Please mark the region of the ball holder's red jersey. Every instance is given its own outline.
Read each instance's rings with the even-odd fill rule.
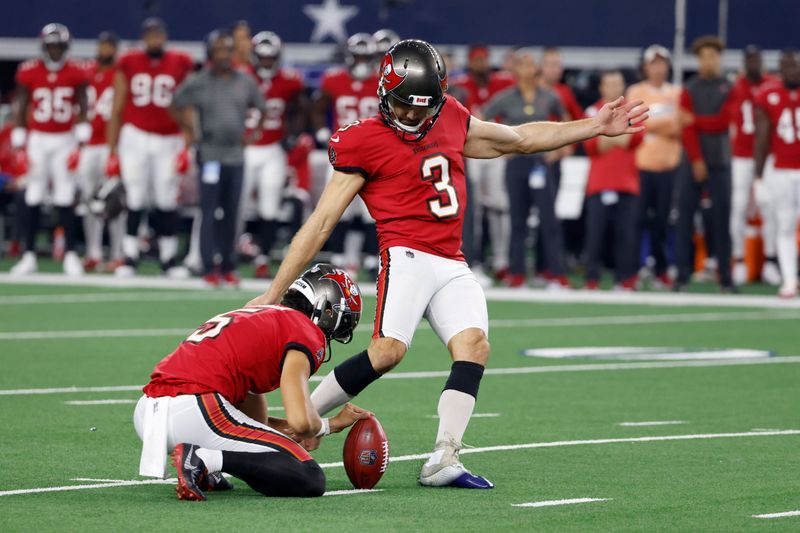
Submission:
[[[778,79],[770,75],[764,75],[758,83],[752,83],[748,77],[740,76],[735,82],[730,95],[733,130],[732,141],[732,154],[737,157],[752,158],[753,152],[755,125],[754,110],[754,100],[756,96],[762,89],[779,83]]]
[[[71,60],[66,60],[62,68],[56,71],[49,71],[41,58],[22,63],[17,70],[16,79],[17,84],[27,88],[30,99],[27,123],[29,129],[39,131],[51,133],[62,133],[70,131],[74,124],[77,91],[79,87],[87,83],[86,74],[79,64]]]
[[[174,352],[158,363],[144,392],[149,397],[171,396],[217,392],[233,404],[243,401],[249,392],[259,394],[273,391],[279,387],[284,358],[289,350],[298,350],[308,357],[312,375],[316,372],[325,358],[326,342],[323,332],[310,319],[298,311],[283,306],[255,306],[224,313],[212,318],[183,341]]]
[[[329,145],[329,158],[336,171],[361,174],[367,181],[359,193],[376,223],[381,251],[393,246],[404,246],[447,258],[464,260],[461,250],[463,220],[467,197],[463,158],[463,151],[469,125],[470,115],[466,108],[451,96],[447,96],[438,119],[427,135],[417,142],[405,142],[378,116],[342,128],[331,137]]]
[[[261,89],[265,99],[265,109],[261,135],[253,144],[258,145],[269,145],[281,141],[285,134],[285,126],[288,104],[297,97],[303,88],[303,80],[299,73],[293,70],[285,69],[280,69],[271,80],[264,81],[254,75]],[[252,109],[248,114],[246,125],[249,133],[256,128],[258,121],[262,119],[262,113],[256,109]]]
[[[770,119],[771,125],[771,133],[770,152],[774,157],[774,167],[781,169],[800,169],[800,89],[789,89],[781,84],[768,86],[758,94],[755,101],[756,105],[764,109]]]
[[[167,49],[159,59],[150,58],[143,50],[133,50],[126,53],[119,59],[118,68],[124,75],[128,82],[128,92],[123,115],[123,122],[131,124],[147,132],[164,135],[173,135],[179,133],[179,127],[169,112],[175,90],[193,69],[194,61],[187,53]]]
[[[365,80],[357,80],[353,78],[348,70],[341,68],[336,68],[325,72],[320,83],[320,89],[330,95],[333,108],[332,124],[334,129],[338,129],[358,120],[365,119],[373,116],[378,112],[379,102],[377,95],[379,79],[377,74]]]
[[[86,74],[88,79],[87,94],[88,118],[92,127],[92,135],[88,143],[90,145],[100,145],[106,143],[106,127],[112,113],[114,88],[113,87],[113,80],[116,70],[115,66],[100,68],[96,61],[89,61],[86,66]]]

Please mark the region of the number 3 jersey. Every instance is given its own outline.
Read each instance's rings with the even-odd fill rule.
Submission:
[[[179,127],[168,111],[176,88],[193,69],[194,61],[188,54],[173,50],[166,50],[160,58],[151,58],[143,50],[133,50],[124,54],[118,61],[118,69],[125,77],[128,83],[128,91],[123,116],[123,123],[129,123],[146,132],[164,135],[179,134]]]
[[[417,142],[405,142],[378,116],[354,123],[339,130],[331,137],[329,145],[329,159],[335,170],[347,173],[359,173],[367,181],[359,193],[376,223],[381,251],[396,246],[404,246],[450,259],[465,260],[461,249],[463,220],[467,197],[463,157],[470,117],[468,110],[451,96],[447,96],[438,119],[427,135]]]
[[[296,310],[281,306],[253,306],[218,315],[204,324],[179,345],[177,349],[157,364],[152,374],[150,383],[144,387],[144,393],[150,397],[171,396],[217,392],[233,404],[243,401],[249,392],[259,394],[273,391],[279,387],[284,358],[289,350],[297,350],[308,356],[311,375],[316,372],[325,358],[325,338],[323,333],[307,316]]]
[[[87,82],[86,74],[79,64],[71,60],[66,60],[62,68],[56,71],[49,70],[41,59],[23,62],[17,71],[16,78],[17,84],[26,87],[29,93],[30,102],[27,123],[29,129],[49,133],[62,133],[70,131],[73,125],[76,102],[76,95],[78,88]]]
[[[800,88],[790,89],[781,84],[775,84],[764,89],[756,96],[755,105],[762,108],[769,117],[771,124],[771,131],[770,152],[774,157],[774,167],[778,169],[800,169]]]

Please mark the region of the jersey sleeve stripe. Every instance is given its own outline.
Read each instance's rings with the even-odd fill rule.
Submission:
[[[346,166],[334,166],[334,169],[338,171],[351,174],[354,173],[360,174],[365,180],[369,180],[369,175],[366,170],[360,167]]]
[[[296,350],[302,352],[308,359],[310,366],[310,375],[312,375],[316,372],[317,368],[313,352],[305,345],[298,342],[288,342],[284,348],[283,354],[281,358],[280,365],[282,371],[286,356],[290,350]]]
[[[196,396],[199,408],[209,428],[216,434],[226,439],[235,440],[265,446],[278,451],[287,452],[302,462],[313,460],[306,450],[285,435],[238,421],[226,410],[218,393],[210,393]]]
[[[389,283],[390,259],[389,250],[386,249],[380,252],[381,270],[378,280],[377,291],[377,296],[378,300],[376,306],[376,314],[374,326],[373,338],[384,337],[382,326],[386,301],[387,297]]]

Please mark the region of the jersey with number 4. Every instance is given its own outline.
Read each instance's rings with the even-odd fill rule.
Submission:
[[[281,306],[252,306],[218,315],[205,323],[182,342],[174,352],[158,363],[143,391],[149,397],[171,396],[217,392],[234,404],[243,401],[249,392],[260,394],[272,391],[279,387],[284,358],[290,350],[300,351],[308,357],[311,375],[316,372],[325,358],[325,338],[323,333],[308,317],[296,310]]]
[[[324,73],[320,83],[320,89],[330,96],[333,110],[332,117],[333,129],[338,129],[358,120],[369,118],[378,112],[379,102],[377,95],[377,91],[379,80],[377,73],[373,76],[364,80],[358,80],[352,77],[348,70],[341,68],[334,68]]]
[[[173,50],[166,50],[160,58],[151,58],[143,50],[133,50],[123,55],[119,60],[118,67],[128,82],[128,91],[123,116],[123,122],[131,124],[147,132],[164,135],[171,135],[179,133],[179,127],[171,115],[169,109],[175,90],[193,69],[194,61],[188,54]]]
[[[782,85],[766,87],[756,96],[756,105],[762,108],[768,115],[771,123],[771,133],[770,152],[774,157],[774,167],[786,169],[800,169],[800,89],[789,89]]]
[[[755,125],[754,114],[754,100],[759,91],[776,83],[778,79],[770,75],[764,75],[759,82],[755,83],[745,76],[741,76],[736,80],[729,96],[731,108],[733,128],[732,145],[732,152],[735,157],[752,158],[753,152]]]
[[[86,83],[86,76],[79,64],[71,60],[66,60],[62,68],[56,71],[49,70],[40,58],[22,63],[19,67],[16,76],[16,81],[18,85],[26,87],[29,93],[30,102],[27,123],[28,129],[51,133],[61,133],[70,131],[73,125],[78,88]]]
[[[470,115],[466,108],[451,96],[447,96],[439,117],[433,127],[420,141],[412,142],[403,141],[379,116],[349,125],[339,130],[331,137],[329,145],[329,159],[336,170],[348,173],[359,173],[367,181],[359,193],[376,223],[381,251],[393,246],[404,246],[450,259],[462,260],[461,239],[464,214],[467,198],[463,158],[463,151],[469,125]]]
[[[115,67],[100,68],[96,61],[91,61],[86,66],[86,73],[88,78],[87,95],[87,104],[88,110],[87,117],[92,127],[92,135],[88,143],[90,145],[101,145],[106,143],[106,127],[112,113],[114,88],[113,87],[113,78],[116,71]]]

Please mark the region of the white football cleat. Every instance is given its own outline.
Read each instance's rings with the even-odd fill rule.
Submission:
[[[31,251],[26,251],[18,262],[10,269],[10,274],[16,276],[22,276],[35,273],[38,269],[38,262],[35,253]]]
[[[494,487],[493,483],[481,476],[475,475],[465,468],[459,459],[460,444],[453,441],[441,441],[436,444],[433,454],[423,466],[419,478],[419,483],[424,486],[447,487],[478,489],[490,489]]]
[[[747,283],[748,279],[748,273],[747,266],[742,260],[737,260],[734,265],[732,272],[732,279],[733,283],[737,286],[742,285]]]
[[[177,280],[182,280],[189,279],[191,275],[190,270],[184,266],[180,265],[176,265],[167,269],[164,274],[170,279]]]
[[[778,296],[783,299],[794,299],[797,295],[797,287],[786,286],[782,286],[778,292]]]
[[[767,284],[772,286],[776,286],[780,285],[781,281],[781,276],[779,268],[775,261],[766,261],[763,265],[761,276],[762,281]]]
[[[123,264],[119,266],[114,270],[114,276],[121,278],[131,278],[136,276],[136,269],[132,266],[127,264]]]
[[[65,253],[62,266],[65,275],[72,277],[82,276],[84,272],[83,264],[77,254],[73,251],[69,251]]]

